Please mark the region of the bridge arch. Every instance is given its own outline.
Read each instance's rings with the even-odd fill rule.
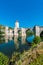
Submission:
[[[43,26],[35,26],[33,29],[34,32],[36,36],[43,36],[42,33],[43,35]]]
[[[43,41],[43,31],[41,31],[40,36]]]

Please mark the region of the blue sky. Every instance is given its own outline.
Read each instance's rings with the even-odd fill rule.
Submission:
[[[43,26],[43,0],[0,0],[0,24],[7,26],[14,27],[14,24],[16,20],[18,20],[20,24],[20,27],[33,27],[35,25]]]

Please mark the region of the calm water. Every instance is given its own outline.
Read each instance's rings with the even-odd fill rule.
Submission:
[[[27,41],[31,43],[33,40],[35,36],[33,35],[29,37],[28,36]]]
[[[26,42],[26,37],[23,37],[19,38],[15,36],[12,40],[11,36],[9,39],[7,36],[5,37],[0,38],[0,52],[1,52],[8,56],[9,57],[11,57],[14,52],[17,51],[21,52],[25,50],[27,50],[32,46],[28,45],[30,44]]]

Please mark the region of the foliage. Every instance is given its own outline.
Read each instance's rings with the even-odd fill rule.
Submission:
[[[29,52],[24,51],[23,53],[17,52],[19,53],[16,52],[12,57],[10,61],[12,61],[10,62],[14,64],[12,65],[26,65],[22,63],[28,60],[25,60],[29,58],[29,54],[28,56]],[[15,54],[16,54],[16,55],[15,56]],[[27,63],[26,62],[26,64],[27,64]]]
[[[26,33],[27,36],[32,36],[34,34],[33,31],[28,30]]]
[[[43,36],[41,36],[41,40],[43,41]]]
[[[21,31],[18,31],[19,37],[21,36]]]
[[[22,65],[22,61],[20,59],[17,64],[20,65]]]
[[[5,30],[4,32],[5,28],[3,25],[0,25],[0,36],[2,36],[2,34],[5,34]]]
[[[34,52],[35,51],[35,48],[34,49],[33,48],[29,50],[23,52],[25,52],[19,53],[19,52],[15,52],[12,57],[12,56],[11,61],[13,63],[13,65],[26,65],[29,64],[29,65],[43,65],[43,55],[39,55],[39,54],[37,54],[37,52]],[[37,43],[39,43],[41,40],[40,37],[35,36],[34,40],[33,40],[33,47],[35,47],[37,45]],[[34,42],[34,40],[40,40],[36,42]],[[34,51],[31,50],[34,50]],[[30,61],[29,61],[30,58]],[[36,55],[34,56],[34,55]],[[31,60],[33,60],[31,61]],[[34,53],[33,52],[34,52]],[[35,56],[36,56],[36,57]],[[28,63],[29,62],[29,63]]]
[[[18,53],[16,54],[17,56],[16,57],[17,59],[15,60],[15,63],[14,63],[14,57],[15,55],[13,57],[13,62],[14,64],[13,65],[27,65],[28,62],[29,62],[29,65],[43,65],[43,54],[36,54],[36,57],[34,58],[34,56],[31,54],[31,55],[29,55],[29,51],[26,52],[26,51],[21,54],[19,54],[19,56],[18,56]],[[30,61],[29,61],[29,58],[31,58]],[[20,58],[18,59],[18,58]],[[31,61],[31,60],[33,60]],[[31,52],[30,52],[31,53]],[[32,57],[33,57],[33,58]],[[28,61],[28,62],[27,62]],[[25,63],[24,63],[25,62]]]
[[[41,42],[41,38],[39,36],[35,36],[31,45],[32,45],[32,48],[36,47],[38,43],[39,44]]]
[[[16,62],[19,58],[20,54],[19,52],[14,52],[13,56],[12,54],[12,59],[10,61],[15,63],[15,60]]]
[[[31,61],[29,65],[43,65],[43,55],[41,54],[42,55],[37,55],[39,56],[35,58],[37,59],[35,59],[32,61]]]
[[[9,31],[10,29],[13,30],[13,28],[11,27],[9,27]]]
[[[5,29],[5,26],[1,25],[0,24],[0,29]]]
[[[0,31],[0,34],[4,34],[5,33]]]
[[[35,36],[34,41],[33,39],[33,43],[35,43],[36,44],[41,42],[41,38],[39,36]]]
[[[31,46],[32,44],[31,48],[33,48],[37,46],[37,43],[36,45],[33,41],[32,43]]]
[[[4,55],[4,54],[0,52],[0,65],[8,65],[8,61],[9,61],[8,57]]]

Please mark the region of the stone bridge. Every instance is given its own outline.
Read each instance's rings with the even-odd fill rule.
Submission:
[[[42,35],[43,37],[43,26],[34,26],[33,30],[36,36],[41,36]]]

